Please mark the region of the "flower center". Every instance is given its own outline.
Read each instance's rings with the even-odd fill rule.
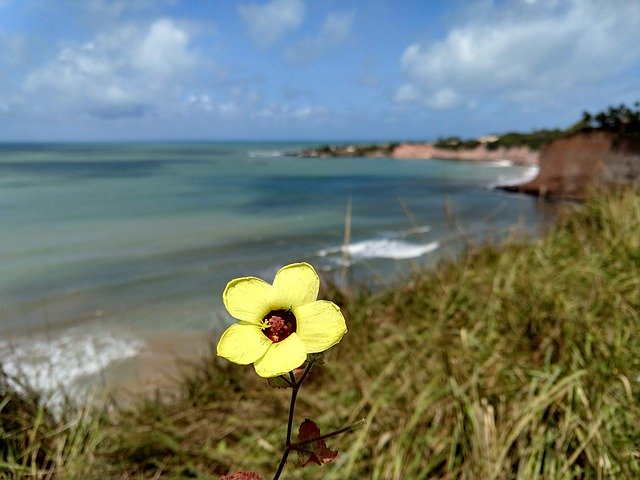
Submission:
[[[280,309],[271,311],[263,318],[263,333],[271,340],[275,343],[282,341],[296,331],[296,320],[294,314],[289,310]]]

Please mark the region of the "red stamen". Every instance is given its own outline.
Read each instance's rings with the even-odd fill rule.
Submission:
[[[296,329],[296,322],[295,317],[290,310],[278,309],[280,310],[274,310],[264,317],[263,321],[268,325],[263,329],[263,333],[271,340],[275,343],[282,341],[291,335]]]

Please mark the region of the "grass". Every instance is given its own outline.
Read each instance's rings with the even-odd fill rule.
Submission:
[[[0,369],[0,478],[94,478],[93,460],[103,435],[102,427],[106,420],[104,410],[97,408],[93,402],[88,399],[85,405],[74,405],[66,398],[55,411],[48,405],[48,401],[41,394]]]
[[[313,418],[324,432],[366,417],[367,427],[327,441],[330,448],[341,451],[336,461],[321,467],[295,468],[295,456],[290,459],[283,478],[364,479],[640,479],[640,191],[627,189],[592,196],[585,204],[574,208],[541,240],[478,247],[434,269],[411,274],[399,286],[377,294],[330,291],[326,296],[342,306],[350,329],[342,342],[327,354],[327,365],[316,370],[299,395],[296,419]],[[4,400],[1,404],[0,474],[8,478],[215,478],[234,470],[256,470],[269,479],[273,474],[282,447],[289,399],[287,390],[273,390],[248,367],[233,366],[212,356],[186,370],[179,384],[152,399],[140,399],[128,408],[111,407],[109,414],[97,407],[68,405],[61,419],[40,405],[35,392],[18,393],[0,376]]]

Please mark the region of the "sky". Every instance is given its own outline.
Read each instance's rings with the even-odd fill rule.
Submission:
[[[621,103],[631,105],[640,98],[640,0],[265,0],[0,0],[0,141],[306,140],[315,141],[379,141],[430,140],[454,135],[466,138],[495,133],[569,127],[585,110],[596,112]]]

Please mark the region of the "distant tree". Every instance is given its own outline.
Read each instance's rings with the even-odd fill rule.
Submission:
[[[486,148],[493,149],[504,147],[527,146],[532,149],[539,149],[543,146],[553,141],[576,133],[597,130],[615,133],[615,143],[623,140],[630,144],[640,144],[640,101],[635,101],[632,109],[624,104],[616,106],[610,106],[605,110],[594,114],[588,111],[583,111],[581,119],[567,129],[549,129],[537,130],[529,133],[509,132],[499,135],[497,140],[486,144]],[[481,143],[476,139],[464,140],[459,137],[447,137],[437,139],[434,145],[443,148],[455,149],[472,148]]]
[[[574,126],[573,131],[585,131],[593,129],[601,131],[611,132],[614,136],[614,145],[623,142],[634,148],[640,148],[640,101],[635,101],[632,108],[622,104],[615,106],[610,106],[604,111],[599,112],[593,115],[588,112],[583,112],[583,119]],[[586,123],[585,120],[591,120]]]

